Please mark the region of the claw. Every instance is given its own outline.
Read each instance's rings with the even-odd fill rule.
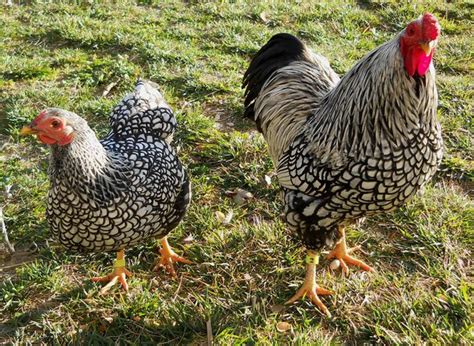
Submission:
[[[320,299],[318,295],[330,295],[334,293],[319,286],[314,282],[314,287],[312,284],[305,282],[301,288],[297,291],[295,295],[288,300],[285,304],[291,304],[300,299],[304,299],[306,297],[310,299],[312,303],[316,305],[321,311],[329,317],[331,317],[331,314],[328,309],[325,305]]]
[[[114,272],[106,276],[100,277],[94,277],[90,279],[94,282],[107,282],[107,284],[100,290],[100,294],[104,294],[110,290],[118,281],[125,291],[128,291],[128,284],[126,281],[126,277],[132,275],[127,269],[123,268],[115,268]]]
[[[340,262],[342,271],[347,276],[349,271],[348,265],[356,266],[363,270],[372,272],[376,270],[362,261],[355,258],[349,255],[349,254],[353,252],[361,249],[361,247],[359,246],[347,249],[345,238],[345,233],[343,228],[341,228],[340,231],[342,233],[342,237],[340,241],[336,245],[335,249],[330,252],[327,256],[327,259],[337,258]]]
[[[320,287],[316,284],[315,275],[315,269],[316,263],[311,263],[307,262],[306,269],[306,273],[305,280],[303,284],[299,289],[294,296],[289,299],[285,304],[291,304],[300,299],[309,298],[313,304],[317,306],[321,311],[329,317],[331,317],[331,314],[328,309],[320,299],[318,295],[330,295],[334,293],[329,290]],[[315,258],[316,254],[308,252],[308,258]]]
[[[118,281],[122,287],[126,291],[128,291],[128,284],[126,280],[126,276],[132,276],[132,273],[125,268],[124,253],[123,249],[117,253],[117,259],[114,265],[114,270],[111,274],[101,277],[95,277],[91,278],[91,281],[96,282],[107,282],[107,284],[100,290],[100,294],[104,294],[110,290]]]
[[[174,268],[174,263],[177,262],[188,264],[192,264],[192,261],[185,258],[176,254],[170,246],[168,242],[166,237],[162,239],[162,247],[160,250],[161,257],[159,261],[157,260],[153,270],[157,272],[159,268],[163,268],[167,273],[176,278],[176,272]]]

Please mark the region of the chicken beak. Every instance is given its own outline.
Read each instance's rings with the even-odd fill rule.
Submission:
[[[31,123],[30,125],[24,126],[23,127],[20,131],[20,135],[24,136],[29,135],[33,135],[37,133],[38,131],[32,127]]]
[[[421,41],[420,46],[426,55],[427,56],[429,56],[431,53],[436,43],[434,42],[436,41],[430,41],[428,42],[422,42]]]

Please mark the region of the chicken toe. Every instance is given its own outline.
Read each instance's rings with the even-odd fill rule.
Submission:
[[[349,271],[348,265],[356,266],[363,270],[372,272],[375,271],[373,268],[362,261],[355,258],[349,255],[351,253],[355,251],[360,249],[359,245],[353,248],[347,248],[346,244],[344,227],[343,229],[341,226],[339,230],[342,235],[341,240],[337,243],[335,248],[327,255],[327,259],[337,258],[340,262],[341,268],[344,274],[347,275]]]
[[[94,282],[107,282],[107,284],[100,290],[100,294],[104,294],[110,290],[118,281],[122,287],[126,291],[128,291],[128,284],[126,280],[127,276],[132,276],[131,272],[125,268],[124,250],[120,250],[117,254],[117,258],[114,264],[114,269],[112,273],[108,275],[101,277],[94,277],[90,279]]]
[[[161,257],[157,258],[153,270],[157,271],[162,268],[169,274],[174,277],[177,277],[176,272],[174,268],[174,263],[177,262],[188,264],[193,264],[190,260],[176,254],[169,244],[165,236],[161,241],[162,248],[160,250]]]
[[[333,293],[328,290],[318,286],[315,279],[315,267],[318,262],[319,256],[309,250],[306,259],[306,273],[305,280],[303,284],[293,297],[288,300],[285,304],[291,304],[300,299],[307,297],[325,314],[329,317],[331,317],[331,314],[325,304],[320,300],[319,295],[330,295]]]

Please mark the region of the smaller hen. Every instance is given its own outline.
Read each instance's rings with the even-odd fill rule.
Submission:
[[[173,262],[192,263],[173,252],[167,241],[166,235],[179,224],[187,209],[191,199],[190,182],[187,174],[170,144],[177,126],[176,119],[162,95],[151,82],[139,80],[134,91],[125,97],[113,110],[110,117],[110,130],[106,138],[100,141],[84,119],[74,113],[56,108],[50,108],[43,111],[27,126],[23,127],[21,134],[35,134],[41,142],[51,146],[49,173],[50,184],[46,217],[53,234],[65,247],[77,251],[118,251],[112,274],[106,276],[93,278],[93,281],[108,282],[101,292],[105,292],[118,281],[127,290],[126,276],[132,275],[125,267],[124,249],[142,242],[149,238],[162,238],[161,259],[155,267],[162,266],[171,274],[175,275]]]

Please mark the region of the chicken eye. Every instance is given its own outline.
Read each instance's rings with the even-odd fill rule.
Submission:
[[[413,36],[415,33],[415,28],[413,27],[409,27],[407,30],[409,36]]]
[[[51,123],[51,127],[56,128],[58,128],[60,125],[61,124],[60,121],[56,120],[53,120]]]

